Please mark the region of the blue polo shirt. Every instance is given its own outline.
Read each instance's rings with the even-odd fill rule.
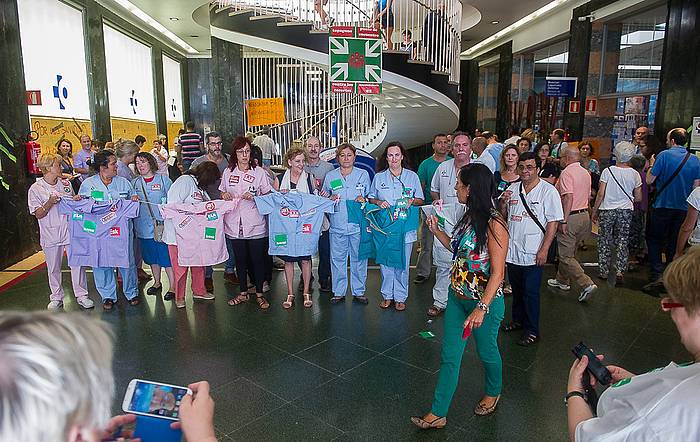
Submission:
[[[269,255],[300,257],[313,255],[317,251],[320,233],[325,213],[333,213],[335,209],[335,202],[320,196],[292,191],[285,194],[274,191],[270,194],[255,197],[255,203],[260,215],[268,215],[269,235]]]
[[[697,156],[691,153],[690,157],[676,177],[670,183],[661,193],[656,199],[654,203],[654,208],[662,208],[683,210],[687,210],[687,199],[693,188],[693,184],[695,180],[700,179],[700,161]],[[682,147],[673,147],[659,153],[650,173],[656,177],[655,184],[658,190],[671,178],[671,176],[680,165],[688,150]]]
[[[376,174],[370,188],[369,197],[388,202],[390,206],[397,206],[398,199],[407,198],[415,198],[424,199],[424,193],[418,175],[414,172],[404,168],[398,177],[394,177],[389,169]],[[417,237],[416,230],[406,232],[405,239],[406,243],[411,243],[416,241]]]

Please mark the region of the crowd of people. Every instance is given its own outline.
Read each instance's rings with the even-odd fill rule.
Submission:
[[[698,217],[700,206],[700,160],[686,149],[687,133],[683,128],[670,130],[663,150],[646,128],[637,129],[635,139],[615,144],[608,168],[592,157],[592,143],[567,143],[563,129],[552,130],[549,142],[535,142],[532,129],[501,143],[492,132],[435,134],[432,144],[433,154],[412,171],[407,152],[401,142],[391,142],[379,153],[375,177],[355,165],[357,150],[347,142],[334,149],[338,168],[319,157],[323,147],[315,136],[287,149],[281,163],[287,169],[277,176],[270,168],[272,146],[240,136],[224,147],[222,135],[210,131],[203,140],[189,123],[178,141],[177,159],[182,175],[171,181],[168,169],[170,156],[162,141],[156,139],[150,152],[143,151],[144,138],[117,141],[113,148],[92,152],[89,137],[81,137],[82,148],[70,163],[71,142],[59,141],[56,154],[41,154],[38,163],[43,175],[29,190],[29,211],[38,218],[51,289],[49,310],[61,309],[64,297],[60,274],[64,250],[69,251],[73,291],[82,309],[95,306],[88,295],[85,267],[70,259],[83,244],[71,243],[70,222],[81,221],[81,230],[91,233],[100,226],[89,225],[74,205],[86,200],[109,204],[102,221],[124,216],[126,250],[119,265],[92,265],[93,277],[105,310],[112,310],[117,299],[116,266],[124,294],[130,305],[139,305],[138,273],[145,261],[154,279],[146,294],[159,295],[163,290],[161,271],[165,270],[169,288],[163,298],[185,308],[187,273],[191,273],[193,300],[214,300],[211,266],[225,262],[225,280],[239,287],[227,304],[235,306],[253,299],[261,310],[268,309],[274,257],[281,260],[288,290],[281,307],[292,308],[297,294],[293,283],[297,267],[302,271],[298,289],[304,308],[312,307],[313,257],[318,254],[318,291],[329,294],[331,304],[344,302],[349,288],[354,303],[369,304],[365,291],[368,234],[382,229],[356,221],[385,211],[391,221],[403,226],[391,247],[375,253],[392,255],[393,262],[381,260],[381,309],[406,310],[409,290],[409,264],[416,240],[421,242],[414,284],[426,284],[436,266],[429,318],[442,316],[445,330],[439,375],[431,412],[411,419],[422,429],[443,428],[457,384],[467,336],[473,335],[484,370],[484,395],[473,410],[479,416],[494,413],[502,393],[502,362],[497,342],[498,332],[520,332],[518,344],[528,347],[540,342],[540,293],[545,263],[556,263],[556,275],[545,283],[556,290],[569,291],[576,285],[578,302],[588,302],[599,287],[582,267],[576,256],[597,230],[598,278],[612,285],[622,284],[631,262],[638,266],[649,256],[649,283],[643,289],[662,297],[662,309],[670,311],[686,348],[699,359],[700,300],[692,269],[700,263],[697,246],[684,255],[687,245],[700,244]],[[646,433],[640,410],[616,412],[615,391],[641,396],[639,388],[628,387],[604,393],[597,418],[583,400],[569,408],[570,432],[581,436],[611,431],[610,425],[626,421],[640,434]],[[205,240],[219,238],[218,227],[225,233],[212,265],[191,265],[194,242],[187,245],[187,226],[204,226]],[[700,380],[696,368],[668,367],[656,376],[679,385]],[[572,366],[567,401],[580,396],[585,359]],[[614,381],[625,385],[633,375],[617,367],[610,367]],[[504,323],[506,294],[514,297],[509,320]],[[422,222],[413,226],[409,220],[416,207],[421,207]],[[649,374],[637,376],[649,385],[660,380]],[[671,401],[656,391],[658,404]],[[208,208],[200,213],[194,208],[203,203]],[[97,254],[118,253],[107,248]]]

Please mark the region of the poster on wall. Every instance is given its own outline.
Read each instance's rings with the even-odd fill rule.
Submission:
[[[163,57],[163,66],[164,86],[166,110],[167,132],[166,134],[168,147],[173,147],[179,130],[184,128],[183,115],[183,98],[182,89],[181,66],[179,62],[165,55]]]
[[[63,137],[73,142],[74,152],[79,148],[79,138],[81,134],[91,134],[90,111],[86,62],[84,46],[82,11],[62,2],[54,0],[17,0],[26,90],[39,92],[40,100],[34,100],[28,107],[31,129],[36,131],[43,152],[55,151],[55,143]]]
[[[276,98],[266,98],[245,100],[247,123],[248,127],[262,126],[280,124],[285,123],[284,100],[281,96]]]
[[[329,58],[331,89],[334,93],[380,94],[382,87],[382,41],[379,31],[375,29],[349,26],[332,26],[329,36]]]

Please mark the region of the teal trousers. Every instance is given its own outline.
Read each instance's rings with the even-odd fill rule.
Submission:
[[[468,316],[476,307],[478,301],[458,299],[450,288],[447,308],[444,314],[444,334],[441,355],[441,363],[432,406],[432,413],[440,417],[446,416],[458,384],[461,362],[467,341],[462,339],[464,322]],[[492,396],[497,396],[501,394],[502,386],[502,361],[497,342],[499,328],[504,316],[505,307],[503,295],[491,301],[489,313],[484,316],[484,322],[480,327],[473,330],[469,339],[475,339],[476,349],[485,371],[485,395]]]

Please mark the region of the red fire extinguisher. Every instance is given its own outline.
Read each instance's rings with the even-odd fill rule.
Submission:
[[[38,158],[41,153],[41,148],[40,144],[36,141],[38,138],[38,133],[35,131],[33,131],[28,134],[27,138],[26,149],[26,153],[27,169],[30,174],[37,175],[41,175],[41,172],[37,164]]]

